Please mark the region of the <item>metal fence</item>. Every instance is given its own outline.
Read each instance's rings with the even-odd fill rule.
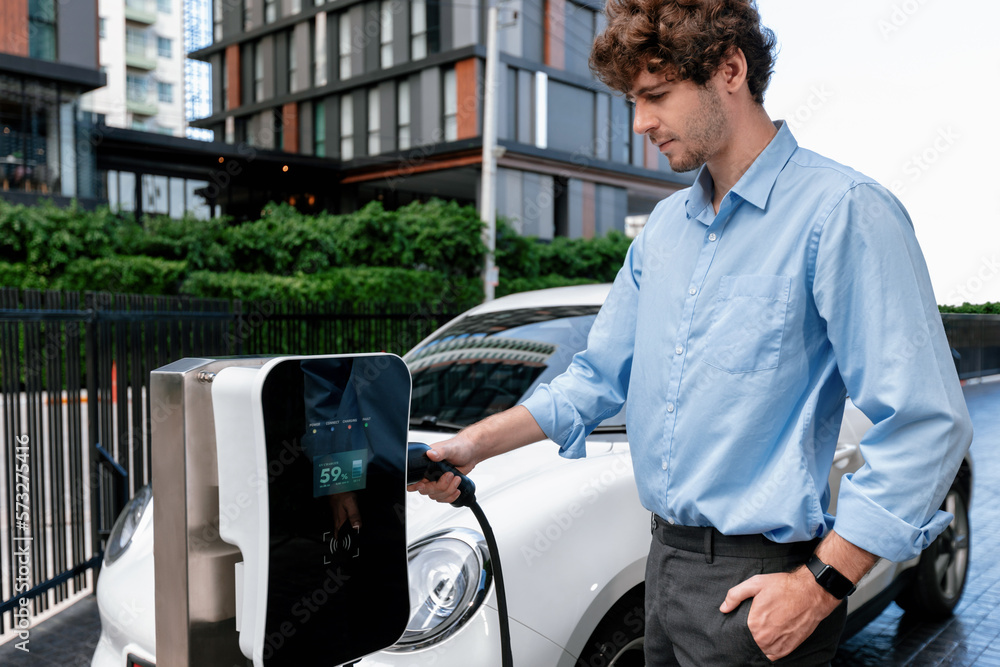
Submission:
[[[953,350],[960,379],[965,380],[986,376],[1000,374],[1000,315],[956,314],[942,314],[946,333]]]
[[[94,572],[115,518],[130,496],[151,479],[150,442],[163,406],[151,405],[148,384],[150,371],[183,357],[271,354],[305,354],[386,351],[401,353],[453,316],[427,307],[326,304],[303,305],[92,293],[81,294],[0,288],[0,498],[4,499],[0,513],[0,642],[15,629],[22,597],[35,620],[92,589]]]

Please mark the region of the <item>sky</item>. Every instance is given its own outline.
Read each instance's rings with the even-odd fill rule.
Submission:
[[[938,304],[1000,302],[1000,170],[995,163],[1000,157],[1000,51],[995,34],[1000,23],[1000,2],[991,0],[757,0],[763,23],[775,32],[779,50],[774,73],[764,101],[771,118],[787,120],[799,144],[856,169],[889,187],[907,208],[926,259]]]

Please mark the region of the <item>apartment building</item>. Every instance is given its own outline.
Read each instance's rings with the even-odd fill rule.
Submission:
[[[212,64],[212,114],[191,124],[209,129],[227,142],[339,160],[341,180],[329,183],[322,191],[288,196],[338,202],[334,209],[348,210],[375,198],[394,206],[433,195],[476,204],[480,179],[487,0],[213,0],[213,44],[190,55]],[[508,0],[500,6],[498,108],[498,213],[512,220],[520,232],[548,239],[556,235],[586,237],[625,227],[626,217],[648,213],[656,201],[690,182],[690,177],[675,175],[653,146],[631,133],[631,106],[594,79],[587,66],[590,44],[602,27],[601,2],[592,0]]]
[[[186,128],[184,89],[184,66],[186,58],[183,36],[183,0],[98,0],[100,68],[107,76],[107,86],[86,95],[85,108],[103,116],[107,126],[147,131],[184,137]]]
[[[79,0],[60,2],[53,0],[3,0],[0,4],[0,198],[31,204],[43,196],[63,203],[75,198],[86,204],[95,202],[99,189],[93,147],[100,141],[80,106],[81,95],[105,84],[98,65],[97,20],[97,1]]]

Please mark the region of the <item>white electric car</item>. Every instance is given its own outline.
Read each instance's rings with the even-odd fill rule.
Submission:
[[[644,565],[650,538],[650,515],[638,503],[623,413],[599,426],[588,440],[586,459],[561,459],[553,442],[542,442],[480,464],[472,473],[479,502],[496,532],[508,598],[514,664],[527,666],[642,665]],[[555,378],[585,344],[587,334],[610,286],[592,285],[516,294],[474,308],[439,329],[404,357],[413,377],[410,440],[431,443],[447,438],[459,428],[518,403],[537,385]],[[474,516],[468,511],[407,494],[407,516],[411,618],[405,634],[393,647],[362,659],[359,667],[501,665],[492,559]],[[94,667],[126,667],[129,655],[140,664],[156,664],[155,642],[152,494],[144,488],[123,511],[110,538],[97,593],[103,631],[92,663]],[[948,529],[919,558],[903,563],[880,562],[849,599],[849,632],[858,630],[894,599],[913,613],[935,617],[949,615],[964,589],[969,557],[969,508],[972,480],[971,461],[967,458],[943,505],[955,517]],[[848,404],[830,479],[832,496],[835,500],[841,476],[862,464],[858,442],[871,423],[860,411]]]

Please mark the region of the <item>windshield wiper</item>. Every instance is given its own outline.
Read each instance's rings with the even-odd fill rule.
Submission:
[[[430,415],[421,417],[411,417],[409,420],[409,427],[419,428],[427,430],[435,430],[447,432],[458,432],[465,428],[465,426],[451,422],[439,420],[435,417]]]

